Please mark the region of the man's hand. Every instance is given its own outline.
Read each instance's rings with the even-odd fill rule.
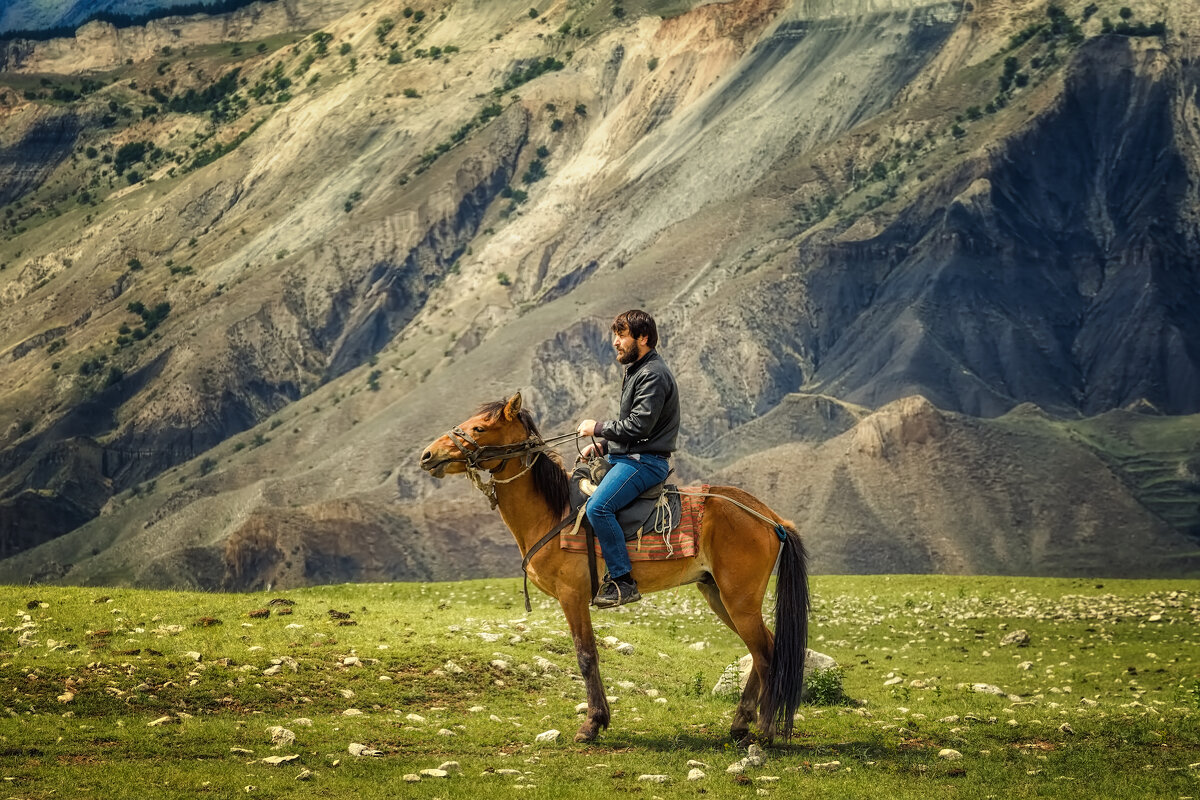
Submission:
[[[579,423],[577,430],[578,436],[591,437],[595,435],[595,429],[598,421],[591,419],[586,419]]]
[[[602,447],[596,443],[591,443],[582,449],[579,459],[585,461],[590,459],[594,456],[598,456],[603,455]]]

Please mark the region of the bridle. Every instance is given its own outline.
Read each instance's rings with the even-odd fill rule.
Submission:
[[[471,482],[486,496],[492,509],[497,508],[496,486],[509,483],[528,473],[544,451],[570,440],[576,439],[578,435],[574,432],[544,439],[536,434],[530,434],[524,441],[502,445],[481,445],[458,425],[446,434],[462,455],[462,459],[450,459],[463,462]],[[498,479],[490,476],[508,462],[517,458],[521,458],[525,468],[514,475],[504,479]],[[499,465],[485,468],[482,462],[501,461]],[[486,480],[480,474],[486,470],[490,475]]]

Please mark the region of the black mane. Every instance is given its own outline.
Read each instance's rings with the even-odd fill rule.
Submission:
[[[560,456],[552,450],[546,450],[533,462],[532,471],[535,488],[553,512],[561,516],[569,510],[569,482]],[[484,415],[491,421],[502,414],[507,404],[506,399],[481,405],[476,413]],[[530,412],[523,408],[518,414],[518,419],[524,426],[530,435],[540,437],[540,432]]]

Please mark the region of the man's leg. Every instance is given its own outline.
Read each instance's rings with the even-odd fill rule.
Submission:
[[[645,490],[665,477],[655,465],[648,465],[629,458],[614,456],[609,458],[613,465],[587,503],[586,512],[599,541],[610,577],[616,586],[604,586],[596,599],[597,606],[618,605],[640,599],[635,582],[630,575],[632,569],[623,532],[615,518],[616,512],[630,503]]]

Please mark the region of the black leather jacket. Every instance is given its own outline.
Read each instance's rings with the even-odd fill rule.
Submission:
[[[656,350],[652,350],[627,368],[622,383],[620,419],[602,421],[596,427],[596,435],[607,441],[607,452],[615,454],[632,454],[647,453],[667,457],[675,450],[680,422],[678,392],[674,377]]]

